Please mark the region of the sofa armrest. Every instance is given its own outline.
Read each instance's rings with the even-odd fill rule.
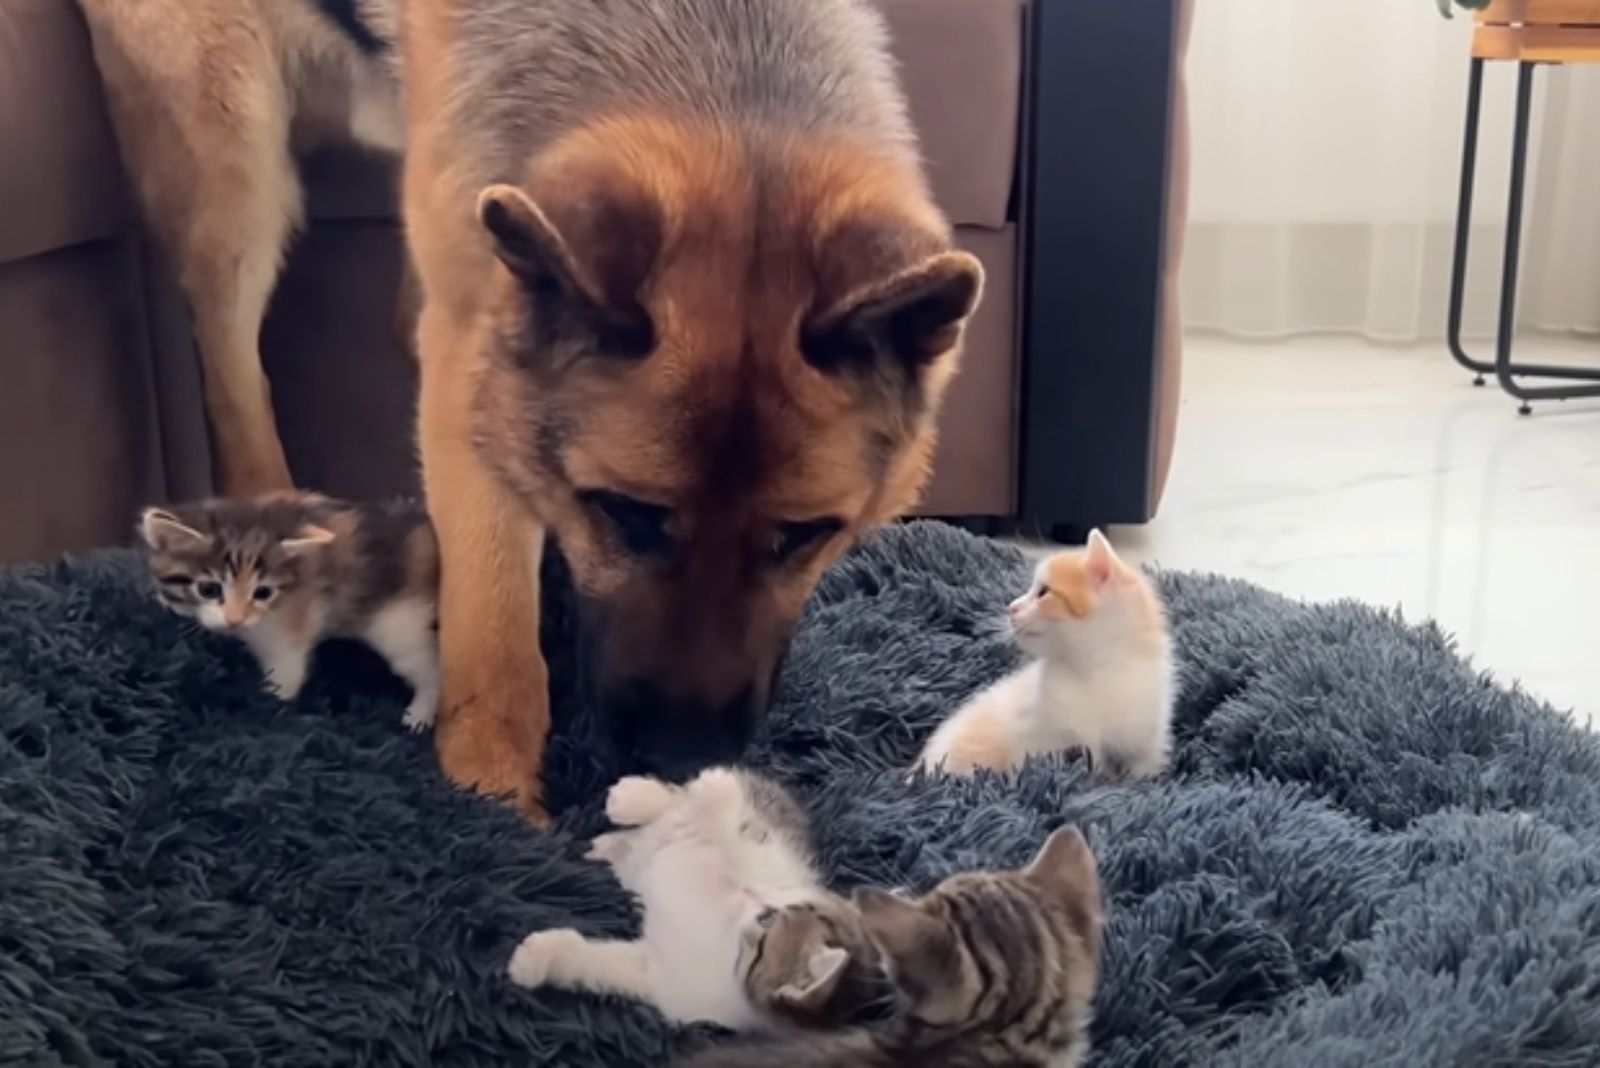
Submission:
[[[1168,259],[1168,223],[1175,74],[1180,57],[1182,0],[1031,0],[1030,9],[1024,172],[1024,224],[1022,517],[1045,526],[1143,522],[1153,515],[1165,467],[1158,454],[1164,362],[1161,355]]]
[[[0,233],[0,563],[32,559],[128,540],[138,506],[177,491],[203,488],[205,477],[175,488],[172,475],[190,459],[207,469],[207,445],[198,400],[198,375],[184,323],[174,327],[181,346],[165,367],[155,332],[170,321],[149,299],[152,287],[82,15],[73,0],[0,0]],[[171,405],[170,387],[183,391],[170,372],[189,383],[188,398]],[[171,432],[187,420],[193,431],[185,441]]]

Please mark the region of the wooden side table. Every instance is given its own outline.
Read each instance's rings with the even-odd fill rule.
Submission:
[[[1600,368],[1514,363],[1511,359],[1534,70],[1541,64],[1600,63],[1600,0],[1496,0],[1477,16],[1473,41],[1447,330],[1449,348],[1456,361],[1475,374],[1474,384],[1483,385],[1485,375],[1493,374],[1504,391],[1520,401],[1519,413],[1531,414],[1531,401],[1600,396]],[[1492,362],[1475,359],[1462,348],[1461,330],[1484,66],[1491,61],[1517,62],[1518,72],[1507,222],[1495,356]],[[1517,379],[1558,379],[1559,385],[1525,385]]]

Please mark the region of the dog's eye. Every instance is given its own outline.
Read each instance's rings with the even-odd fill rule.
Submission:
[[[223,594],[223,588],[219,582],[212,580],[203,580],[195,584],[196,593],[203,599],[210,601],[221,601]]]
[[[843,528],[843,521],[836,517],[823,517],[817,519],[779,524],[774,536],[772,548],[772,559],[779,564],[786,563],[806,549],[827,540]]]
[[[580,500],[603,515],[614,528],[628,552],[641,556],[661,555],[671,549],[673,541],[670,525],[672,510],[664,506],[641,501],[609,490],[584,490],[579,493]]]
[[[255,587],[252,594],[254,601],[262,603],[269,601],[273,596],[275,592],[274,588],[269,585],[263,584]]]

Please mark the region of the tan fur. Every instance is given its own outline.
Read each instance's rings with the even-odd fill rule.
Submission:
[[[949,775],[965,775],[981,768],[1007,772],[1016,770],[1022,759],[1012,719],[1016,699],[1010,694],[990,690],[981,691],[964,708],[966,713],[960,723],[960,729],[950,737],[941,769]]]
[[[602,114],[539,150],[518,183],[528,202],[515,210],[563,235],[576,249],[569,269],[584,288],[604,288],[606,264],[625,253],[584,230],[601,195],[638,216],[638,232],[658,239],[646,299],[658,339],[652,355],[626,374],[580,373],[540,383],[495,349],[527,317],[523,285],[496,260],[473,213],[486,182],[513,177],[493,173],[497,131],[456,127],[460,101],[450,105],[453,0],[419,0],[406,6],[407,140],[405,215],[423,293],[419,435],[426,489],[442,552],[441,634],[444,671],[439,753],[447,774],[491,793],[510,793],[531,816],[542,817],[539,777],[548,720],[544,665],[537,652],[538,554],[546,525],[556,531],[582,594],[611,599],[626,625],[610,636],[613,659],[660,678],[696,700],[725,701],[746,683],[753,662],[771,668],[819,574],[861,529],[911,505],[926,476],[933,436],[931,419],[904,426],[900,416],[810,366],[797,351],[802,314],[823,299],[841,301],[902,265],[949,248],[948,228],[931,204],[914,162],[855,143],[796,140],[759,149],[732,130],[679,122],[669,113]],[[617,550],[575,491],[595,486],[674,506],[694,533],[684,566],[692,577],[673,587],[652,586]],[[769,523],[838,515],[846,522],[806,563],[763,592],[739,587],[740,559]],[[734,428],[718,442],[694,441],[693,425],[719,413],[742,412],[769,447],[751,470],[712,470],[720,462],[750,454]],[[575,413],[557,473],[530,452],[533,429],[551,412]],[[829,250],[849,224],[903,236],[882,262]],[[953,350],[927,375],[928,404],[935,406],[954,365]],[[774,163],[783,175],[758,207],[756,166]],[[869,471],[862,458],[879,439],[892,442],[886,472]],[[722,606],[729,622],[719,630],[699,626],[702,605]]]
[[[223,490],[242,497],[291,485],[257,345],[261,322],[277,279],[284,248],[303,215],[302,195],[291,148],[332,138],[395,151],[400,143],[390,77],[307,7],[279,0],[81,0],[121,150],[149,223],[170,258],[191,308],[204,378],[206,406]]]

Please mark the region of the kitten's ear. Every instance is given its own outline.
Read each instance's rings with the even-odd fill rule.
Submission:
[[[1052,833],[1025,870],[1026,875],[1037,882],[1057,884],[1079,884],[1094,882],[1097,886],[1097,871],[1095,859],[1082,833],[1075,826],[1064,826]]]
[[[885,890],[875,887],[858,887],[852,895],[852,902],[858,911],[865,917],[892,913],[902,907],[914,907],[914,903],[902,889]]]
[[[335,539],[335,534],[323,527],[308,523],[302,527],[295,537],[281,541],[280,548],[291,557],[301,555],[328,544]]]
[[[1046,841],[1022,875],[1049,898],[1070,909],[1077,918],[1084,934],[1097,930],[1102,916],[1101,893],[1096,861],[1083,835],[1076,827],[1066,826],[1055,831]]]
[[[825,946],[812,952],[807,961],[807,975],[785,984],[774,991],[774,998],[779,1002],[799,1009],[813,1011],[820,1009],[834,993],[845,973],[849,960],[848,952],[836,946]]]
[[[862,916],[863,931],[886,959],[901,962],[915,957],[943,933],[943,925],[925,913],[919,904],[889,891],[865,886],[854,891],[853,902]]]
[[[1096,528],[1089,532],[1084,558],[1086,570],[1094,586],[1098,588],[1108,584],[1117,573],[1120,562],[1108,539]]]
[[[193,547],[206,542],[206,535],[186,525],[170,512],[153,507],[145,509],[140,518],[140,530],[142,538],[150,548],[159,551],[169,551],[186,547]]]

